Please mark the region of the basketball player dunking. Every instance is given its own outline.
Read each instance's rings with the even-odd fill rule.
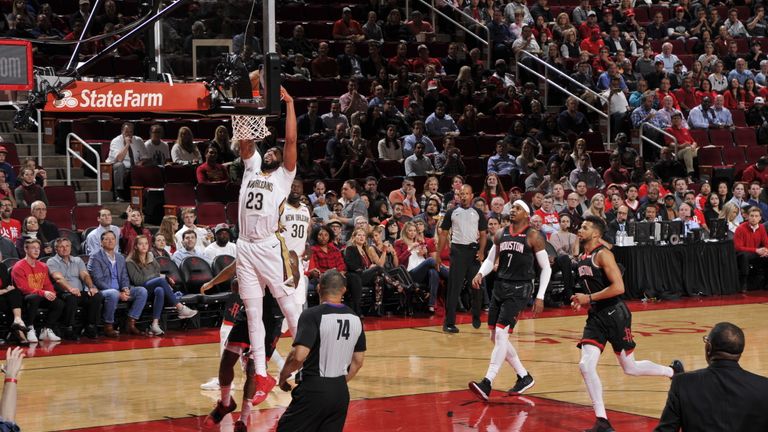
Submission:
[[[266,151],[262,159],[258,155],[254,140],[240,140],[240,154],[245,166],[239,200],[239,223],[240,235],[237,242],[237,275],[239,283],[240,296],[244,304],[248,320],[248,330],[251,343],[251,354],[255,364],[256,390],[253,400],[254,405],[263,401],[276,382],[266,371],[264,338],[265,330],[262,320],[264,291],[268,286],[284,315],[292,335],[295,335],[299,315],[293,296],[295,289],[288,252],[284,240],[278,231],[280,211],[288,195],[295,176],[297,156],[297,129],[293,98],[281,87],[281,97],[286,105],[286,132],[284,150],[274,147]]]
[[[487,401],[490,395],[493,381],[505,360],[514,368],[517,375],[517,383],[507,392],[512,395],[520,394],[534,385],[535,381],[523,365],[508,335],[514,328],[518,315],[530,301],[533,290],[534,268],[534,260],[538,263],[541,270],[539,278],[539,287],[533,309],[534,317],[543,310],[543,300],[551,275],[551,270],[543,236],[529,225],[530,209],[525,202],[518,200],[513,203],[510,211],[511,225],[506,229],[499,230],[494,237],[494,244],[473,280],[473,288],[479,289],[482,279],[493,270],[498,255],[498,269],[488,315],[488,323],[490,330],[490,337],[494,344],[489,366],[485,377],[478,382],[472,380],[468,385],[470,390],[479,398]]]
[[[636,361],[633,352],[636,345],[633,339],[631,329],[631,313],[619,296],[624,293],[624,286],[620,270],[611,251],[601,244],[600,240],[604,234],[606,227],[604,220],[594,216],[587,216],[578,231],[578,236],[582,243],[582,253],[579,257],[578,266],[578,278],[585,293],[577,293],[571,297],[571,305],[575,312],[588,305],[590,306],[582,338],[578,345],[582,350],[579,366],[592,402],[597,419],[593,427],[585,432],[606,432],[614,430],[608,421],[602,394],[602,387],[596,368],[606,342],[610,343],[625,374],[635,376],[665,376],[671,378],[673,375],[684,371],[682,362],[674,360],[670,366],[664,366],[648,361]]]

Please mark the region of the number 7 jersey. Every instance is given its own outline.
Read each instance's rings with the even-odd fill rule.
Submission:
[[[289,172],[282,165],[270,173],[264,173],[258,164],[249,164],[250,158],[245,163],[245,170],[239,196],[239,223],[240,237],[251,240],[261,240],[277,234],[281,207],[288,196],[296,171]]]
[[[281,234],[285,241],[288,251],[295,251],[300,260],[304,253],[309,233],[311,215],[307,206],[303,203],[299,203],[299,207],[294,207],[286,202],[283,206],[280,218],[280,224],[282,228]]]

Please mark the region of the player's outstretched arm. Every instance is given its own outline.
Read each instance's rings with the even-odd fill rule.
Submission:
[[[293,171],[296,169],[297,159],[297,123],[293,99],[287,91],[281,86],[281,97],[286,105],[285,145],[283,152],[283,164],[286,170]]]
[[[205,292],[217,285],[227,280],[233,279],[235,275],[237,261],[235,260],[229,265],[223,269],[211,280],[202,285],[200,291],[201,294],[205,294]]]
[[[529,235],[529,243],[535,254],[536,260],[540,268],[539,287],[534,304],[533,311],[534,317],[543,311],[544,307],[544,298],[551,276],[552,272],[549,261],[549,258],[545,249],[545,241],[541,234],[537,231],[531,230],[531,235]]]

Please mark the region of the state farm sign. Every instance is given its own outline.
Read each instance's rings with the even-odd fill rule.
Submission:
[[[204,85],[200,83],[180,84],[171,85],[166,83],[101,83],[77,81],[60,91],[63,97],[57,100],[50,94],[44,112],[120,112],[153,111],[193,111],[206,110],[210,108],[210,94]]]

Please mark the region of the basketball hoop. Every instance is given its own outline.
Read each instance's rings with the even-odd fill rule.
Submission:
[[[241,115],[232,115],[233,136],[232,140],[264,140],[270,133],[266,126],[266,122],[267,116]]]

